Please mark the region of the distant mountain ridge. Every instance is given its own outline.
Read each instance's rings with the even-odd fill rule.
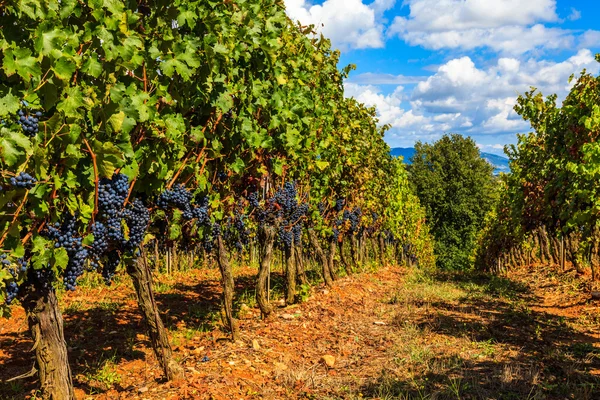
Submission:
[[[509,161],[507,158],[494,154],[489,153],[481,152],[481,156],[492,165],[495,169],[493,174],[498,174],[501,172],[508,173],[510,172]],[[402,156],[406,164],[411,164],[410,159],[415,153],[415,149],[411,147],[412,148],[392,148],[390,152],[391,156],[397,157]]]

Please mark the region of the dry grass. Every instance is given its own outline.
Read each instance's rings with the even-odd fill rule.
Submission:
[[[279,308],[271,321],[262,321],[250,297],[255,271],[241,268],[237,275],[242,342],[229,343],[219,321],[220,290],[216,270],[191,271],[161,278],[162,289],[156,294],[173,342],[175,355],[189,372],[184,382],[166,383],[160,380],[161,374],[145,336],[130,284],[126,278],[117,283],[117,291],[96,285],[95,281],[86,282],[80,293],[63,295],[66,327],[78,396],[82,399],[220,399],[239,398],[284,399],[550,399],[597,400],[600,389],[600,315],[597,306],[586,301],[581,289],[586,287],[578,277],[531,270],[516,271],[509,277],[446,274],[434,275],[394,267],[338,280],[331,291],[315,288],[307,301],[293,308]],[[17,375],[31,366],[29,358],[23,362],[23,353],[31,348],[31,342],[23,336],[24,317],[18,313],[0,329],[0,378]],[[32,393],[35,380],[0,386],[0,399],[23,399]],[[320,360],[325,353],[335,356],[334,368],[326,367]],[[253,339],[261,343],[258,349],[252,347]]]

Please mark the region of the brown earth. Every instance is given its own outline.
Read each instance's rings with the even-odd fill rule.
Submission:
[[[170,276],[157,275],[156,296],[172,340],[175,355],[187,370],[185,380],[165,383],[142,326],[132,286],[125,277],[108,289],[91,278],[85,279],[77,293],[61,294],[68,346],[78,399],[358,399],[362,398],[495,399],[600,399],[600,302],[590,301],[588,281],[569,272],[560,274],[549,268],[533,267],[512,272],[506,278],[483,275],[431,275],[403,268],[390,267],[337,280],[331,291],[318,286],[304,292],[301,305],[277,308],[273,318],[263,322],[253,299],[254,269],[236,268],[237,308],[243,340],[231,344],[222,328],[219,311],[220,289],[216,270],[198,269]],[[16,306],[12,318],[0,321],[0,382],[31,370],[34,360],[23,311]],[[35,398],[35,377],[0,385],[0,399]],[[272,280],[274,301],[278,304],[283,280],[275,273]]]

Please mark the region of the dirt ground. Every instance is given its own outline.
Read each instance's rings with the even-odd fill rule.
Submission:
[[[254,269],[236,268],[236,308],[240,319],[241,341],[231,344],[220,320],[220,289],[216,270],[198,269],[169,276],[156,275],[156,296],[171,337],[175,355],[187,370],[184,381],[164,382],[144,331],[130,280],[122,277],[109,289],[93,278],[86,278],[77,292],[61,295],[70,360],[78,399],[396,399],[600,399],[600,302],[590,300],[588,281],[572,272],[559,273],[549,268],[533,267],[512,272],[507,276],[429,274],[404,268],[388,267],[338,279],[330,291],[321,286],[301,289],[302,303],[292,307],[277,307],[274,318],[263,322],[254,300]],[[0,382],[31,370],[34,360],[23,310],[16,306],[10,320],[0,320]],[[36,378],[0,383],[0,399],[35,399]],[[278,304],[283,280],[274,274],[272,301]]]

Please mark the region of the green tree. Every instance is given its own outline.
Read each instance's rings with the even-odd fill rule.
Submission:
[[[445,136],[433,144],[417,142],[410,170],[410,180],[422,204],[425,208],[428,221],[435,239],[435,251],[438,267],[446,269],[467,269],[472,263],[472,258],[476,245],[477,235],[482,226],[486,214],[495,203],[493,167],[482,158],[474,141],[457,134]]]

